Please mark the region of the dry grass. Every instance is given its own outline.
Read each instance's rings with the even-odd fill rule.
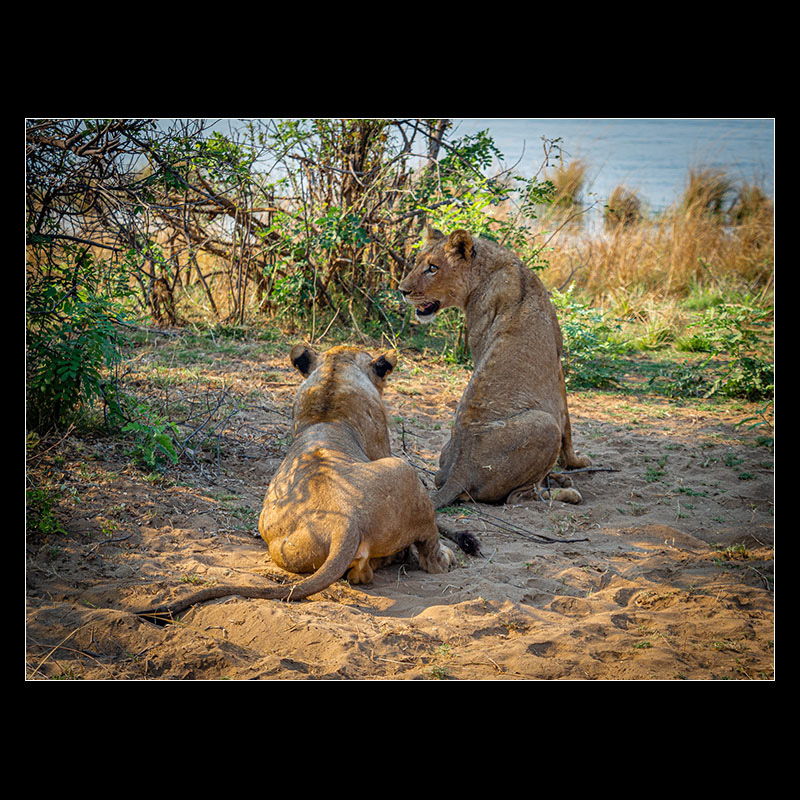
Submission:
[[[553,206],[558,209],[570,209],[581,204],[588,173],[588,165],[583,159],[574,159],[568,163],[560,162],[556,168],[547,171],[546,177],[554,186]]]
[[[643,204],[636,191],[623,186],[619,186],[614,189],[609,197],[607,206],[604,212],[604,224],[607,229],[612,230],[620,226],[629,226],[640,222],[643,217]]]
[[[674,323],[674,307],[693,292],[714,290],[722,294],[734,290],[771,298],[774,263],[774,210],[772,200],[757,185],[739,184],[718,170],[696,169],[688,171],[685,192],[670,209],[659,215],[650,214],[636,189],[620,185],[606,198],[596,200],[607,205],[602,227],[587,225],[585,191],[591,166],[584,160],[576,159],[545,174],[555,187],[553,205],[539,208],[539,218],[534,224],[538,243],[548,242],[543,255],[549,266],[543,278],[549,288],[564,288],[574,282],[578,295],[595,307],[618,310],[622,318],[644,322],[654,339],[662,338],[661,330]],[[204,262],[202,253],[197,257],[205,275],[209,276],[209,292],[198,282],[180,292],[181,317],[191,322],[211,319],[209,293],[222,319],[230,313],[233,288],[212,259]],[[257,290],[252,280],[248,284],[248,305],[253,312],[258,306]],[[497,218],[510,219],[515,210],[507,205],[490,209]],[[257,318],[275,311],[264,305],[254,314]],[[344,312],[340,322],[348,322]]]
[[[708,168],[690,168],[687,183],[681,202],[684,209],[691,213],[709,213],[718,215],[724,213],[726,207],[730,202],[731,195],[735,192],[735,182],[723,170]]]
[[[605,225],[603,230],[589,230],[586,226],[566,225],[549,240],[547,283],[559,287],[566,281],[574,282],[578,291],[593,303],[603,305],[635,294],[642,298],[656,298],[660,301],[684,298],[699,286],[745,290],[751,294],[771,296],[774,265],[774,208],[771,200],[759,189],[749,186],[739,188],[723,174],[706,170],[690,172],[685,194],[668,211],[656,216],[641,216],[641,207],[633,202],[634,192],[622,189],[609,200],[609,206],[620,211],[616,224]]]

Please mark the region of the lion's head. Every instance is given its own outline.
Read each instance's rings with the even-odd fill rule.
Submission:
[[[299,344],[293,347],[290,354],[290,361],[308,382],[303,385],[304,391],[310,391],[316,388],[324,387],[324,392],[329,398],[334,395],[343,394],[348,397],[353,394],[352,389],[360,388],[363,392],[365,387],[364,380],[373,386],[381,395],[388,376],[396,366],[398,357],[396,350],[390,350],[380,356],[374,357],[359,348],[347,345],[335,346],[321,355],[307,345]]]
[[[464,308],[469,290],[468,268],[474,255],[474,243],[469,233],[463,230],[457,230],[447,236],[432,228],[428,228],[423,238],[422,244],[413,269],[398,286],[407,303],[414,305],[417,320],[424,323],[432,322],[440,310],[452,306]]]
[[[296,395],[293,412],[295,433],[308,426],[320,423],[345,423],[357,432],[370,458],[384,457],[390,450],[385,407],[381,396],[388,376],[397,364],[397,354],[393,349],[376,357],[356,347],[336,346],[324,353],[318,353],[305,345],[295,345],[290,354],[291,362],[305,378]]]

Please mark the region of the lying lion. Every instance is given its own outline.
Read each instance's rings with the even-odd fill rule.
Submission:
[[[491,241],[474,237],[460,229],[447,236],[428,228],[415,267],[398,287],[409,303],[414,305],[419,322],[431,322],[440,310],[453,305],[463,309],[474,372],[458,406],[451,438],[442,450],[433,501],[436,509],[464,499],[490,503],[505,501],[511,503],[544,498],[576,503],[582,498],[575,488],[543,489],[543,483],[558,461],[566,468],[586,467],[591,461],[574,453],[562,366],[562,336],[554,308],[541,281],[515,254]],[[567,486],[570,479],[560,479]]]
[[[259,520],[259,532],[268,545],[272,561],[290,573],[314,573],[292,586],[214,586],[142,614],[173,614],[199,602],[235,594],[247,598],[298,600],[321,591],[344,576],[352,584],[370,583],[375,568],[391,561],[394,556],[413,545],[421,567],[429,573],[445,573],[456,560],[451,550],[440,542],[430,498],[410,465],[391,455],[387,420],[382,394],[387,376],[394,368],[398,358],[393,350],[374,359],[367,352],[348,346],[335,347],[321,355],[300,344],[291,350],[291,361],[305,378],[296,395],[293,411],[295,440],[269,485]]]

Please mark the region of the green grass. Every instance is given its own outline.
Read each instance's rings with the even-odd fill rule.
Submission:
[[[622,426],[636,426],[667,415],[670,405],[688,405],[710,415],[726,410],[742,414],[741,429],[754,434],[768,451],[773,450],[772,306],[759,306],[742,294],[703,293],[698,287],[682,305],[667,300],[660,305],[631,291],[624,312],[594,308],[572,290],[553,294],[565,341],[565,371],[570,395],[579,392],[593,397],[600,406],[606,397],[615,399]],[[219,420],[260,395],[255,387],[250,394],[247,379],[253,367],[275,357],[287,357],[292,344],[303,340],[308,320],[298,320],[292,331],[264,320],[248,326],[177,329],[167,334],[137,332],[124,350],[124,379],[119,389],[131,392],[130,409],[138,409],[136,419],[125,432],[131,452],[143,466],[165,468],[183,455],[180,436],[188,434],[191,417],[214,412],[213,421]],[[416,391],[410,381],[423,381],[431,370],[461,383],[467,379],[472,366],[462,347],[461,315],[455,313],[431,326],[408,325],[401,340],[390,342],[379,336],[365,344],[352,328],[338,322],[328,328],[325,338],[314,345],[322,350],[344,341],[374,350],[395,345],[407,353],[396,376],[403,391]],[[664,462],[645,465],[647,481],[663,480],[669,473],[665,457]],[[213,422],[203,428],[186,446],[192,450],[200,448]],[[264,367],[260,377],[270,373],[277,382],[286,379],[280,367]],[[236,392],[228,392],[229,375],[237,381]],[[629,414],[618,401],[630,397]],[[223,404],[214,410],[215,401],[228,391]],[[318,331],[326,330],[327,320],[317,320]],[[45,513],[41,525],[52,524]],[[751,477],[740,470],[740,481]]]

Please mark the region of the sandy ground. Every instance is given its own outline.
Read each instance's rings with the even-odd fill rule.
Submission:
[[[243,396],[242,409],[231,419],[218,452],[197,453],[198,464],[156,481],[134,467],[111,441],[73,435],[61,442],[42,442],[29,461],[29,474],[59,487],[61,498],[55,510],[64,533],[26,537],[26,675],[27,679],[161,680],[321,680],[753,679],[774,679],[773,530],[773,456],[736,422],[748,413],[719,412],[652,399],[579,393],[569,397],[576,448],[591,455],[595,466],[618,470],[574,476],[585,501],[581,505],[463,506],[451,518],[482,541],[481,557],[459,556],[459,565],[447,575],[430,575],[407,564],[383,568],[369,587],[351,587],[342,581],[306,601],[290,603],[229,598],[191,609],[176,625],[156,625],[132,615],[128,609],[211,582],[286,580],[257,536],[256,523],[264,492],[289,440],[289,407],[300,378],[281,357],[224,364],[228,389]],[[421,357],[408,354],[395,372],[386,393],[395,453],[432,470],[468,374],[441,371]]]

